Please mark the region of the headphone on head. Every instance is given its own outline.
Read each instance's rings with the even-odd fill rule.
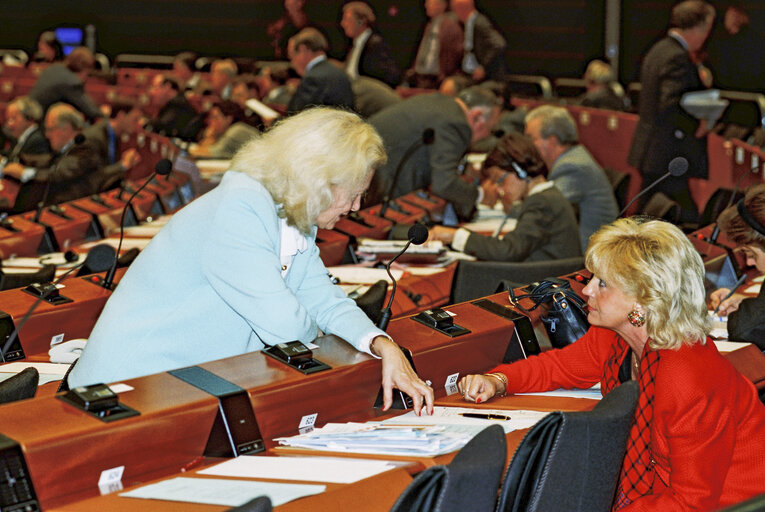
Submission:
[[[745,200],[743,197],[737,204],[737,210],[740,216],[744,222],[761,235],[765,236],[765,227],[758,221],[754,217],[747,209],[745,205]]]

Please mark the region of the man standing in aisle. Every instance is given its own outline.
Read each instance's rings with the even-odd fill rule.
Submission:
[[[702,48],[711,30],[715,16],[715,10],[710,4],[702,0],[686,0],[673,7],[668,35],[655,44],[645,56],[640,73],[641,90],[639,100],[639,120],[632,142],[628,162],[641,171],[645,186],[666,173],[670,160],[681,155],[689,161],[688,172],[683,176],[677,177],[671,176],[662,181],[653,191],[662,192],[680,204],[682,222],[695,222],[699,214],[688,187],[688,177],[707,178],[707,142],[706,135],[709,129],[705,122],[694,118],[681,107],[680,100],[685,93],[705,89],[691,55]]]
[[[487,80],[492,80],[500,82],[505,81],[505,56],[506,42],[504,38],[485,15],[476,10],[474,0],[451,0],[451,7],[457,17],[464,27],[464,53],[461,71],[470,76],[475,83]]]

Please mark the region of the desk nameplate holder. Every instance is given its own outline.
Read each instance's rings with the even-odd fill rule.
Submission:
[[[198,366],[192,366],[167,372],[168,373],[201,390],[218,398],[218,411],[205,447],[204,456],[211,457],[232,457],[264,451],[265,447],[255,416],[249,396],[246,390]]]
[[[472,332],[468,329],[453,323],[453,319],[450,315],[440,308],[434,308],[421,312],[410,318],[413,320],[439,332],[453,338]]]
[[[332,368],[329,365],[313,357],[312,351],[299,341],[292,341],[265,347],[261,352],[306,375],[307,375]]]
[[[0,347],[4,346],[12,334],[15,330],[15,325],[12,317],[7,313],[0,311]],[[18,332],[16,338],[4,355],[5,362],[25,359],[25,354],[18,335]]]
[[[104,422],[110,422],[127,418],[139,415],[140,413],[128,406],[119,403],[119,397],[105,384],[96,384],[92,385],[76,387],[71,389],[65,393],[57,395],[57,398],[82,411]]]
[[[40,298],[50,304],[55,306],[73,302],[73,299],[60,295],[58,287],[52,283],[33,283],[22,289],[23,292],[31,295],[37,298]]]
[[[395,388],[393,390],[393,398],[391,410],[407,410],[413,408],[413,399],[405,393]],[[411,351],[405,347],[399,346],[413,370],[416,372],[416,367],[415,367]],[[382,409],[383,405],[383,399],[384,395],[382,386],[381,386],[374,404],[374,408]]]
[[[529,356],[539,354],[541,351],[533,327],[529,318],[517,312],[510,308],[487,299],[480,299],[470,303],[494,314],[513,322],[514,329],[505,354],[502,363],[507,364],[521,359],[525,359]]]

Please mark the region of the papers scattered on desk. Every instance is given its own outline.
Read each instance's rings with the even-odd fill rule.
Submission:
[[[516,393],[516,395],[532,395],[558,397],[581,398],[600,400],[602,396],[600,384],[597,384],[587,389],[573,389],[569,390],[563,389],[559,389],[545,392],[527,393]]]
[[[257,497],[265,495],[269,496],[274,507],[278,506],[296,499],[325,492],[326,486],[320,485],[290,484],[237,480],[178,477],[148,485],[120,494],[123,497],[162,500],[227,506],[232,507],[239,506]]]
[[[338,278],[341,283],[368,284],[373,284],[380,280],[384,280],[391,284],[391,281],[385,269],[381,269],[357,266],[334,266],[328,268],[328,272],[333,276]],[[404,271],[391,269],[391,273],[397,281],[401,279]]]
[[[431,424],[446,427],[451,431],[457,431],[469,433],[473,436],[489,425],[498,424],[508,433],[514,430],[529,428],[548,414],[548,412],[524,410],[487,409],[481,408],[435,406],[433,415],[428,415],[424,413],[419,417],[412,411],[403,415],[388,419],[382,422],[387,425],[404,424]],[[462,415],[466,413],[471,414],[475,413],[510,418],[507,420],[471,418]]]
[[[12,362],[0,365],[0,382],[1,382],[17,374],[26,368],[33,367],[37,369],[39,373],[39,386],[52,381],[61,380],[70,366],[69,364],[42,363],[24,362]]]
[[[238,477],[317,482],[326,482],[344,484],[353,483],[389,470],[393,468],[388,461],[333,457],[289,457],[241,456],[200,471],[199,474],[218,476]]]
[[[707,312],[710,316],[712,321],[712,327],[709,334],[710,338],[721,339],[727,339],[728,335],[727,324],[728,316],[722,316],[714,315],[712,309]]]
[[[407,240],[378,240],[363,238],[358,239],[357,255],[371,259],[390,259],[400,252],[406,246]],[[442,241],[429,241],[419,245],[410,245],[406,252],[396,261],[405,262],[411,262],[434,263],[447,253]]]

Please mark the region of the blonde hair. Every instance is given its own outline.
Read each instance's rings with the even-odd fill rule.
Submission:
[[[615,286],[642,306],[646,313],[646,326],[652,349],[677,349],[683,344],[705,343],[710,324],[705,300],[704,277],[704,266],[700,256],[691,243],[679,228],[666,222],[632,217],[618,220],[603,227],[592,236],[585,257],[585,264],[588,270],[610,284]]]
[[[329,207],[333,200],[333,187],[340,186],[353,195],[363,192],[370,172],[385,163],[386,157],[382,140],[374,128],[354,113],[326,107],[318,107],[306,110],[280,121],[269,130],[257,136],[241,148],[233,158],[231,168],[249,175],[258,180],[269,192],[280,208],[279,214],[304,234],[309,234],[316,222],[318,215]]]

